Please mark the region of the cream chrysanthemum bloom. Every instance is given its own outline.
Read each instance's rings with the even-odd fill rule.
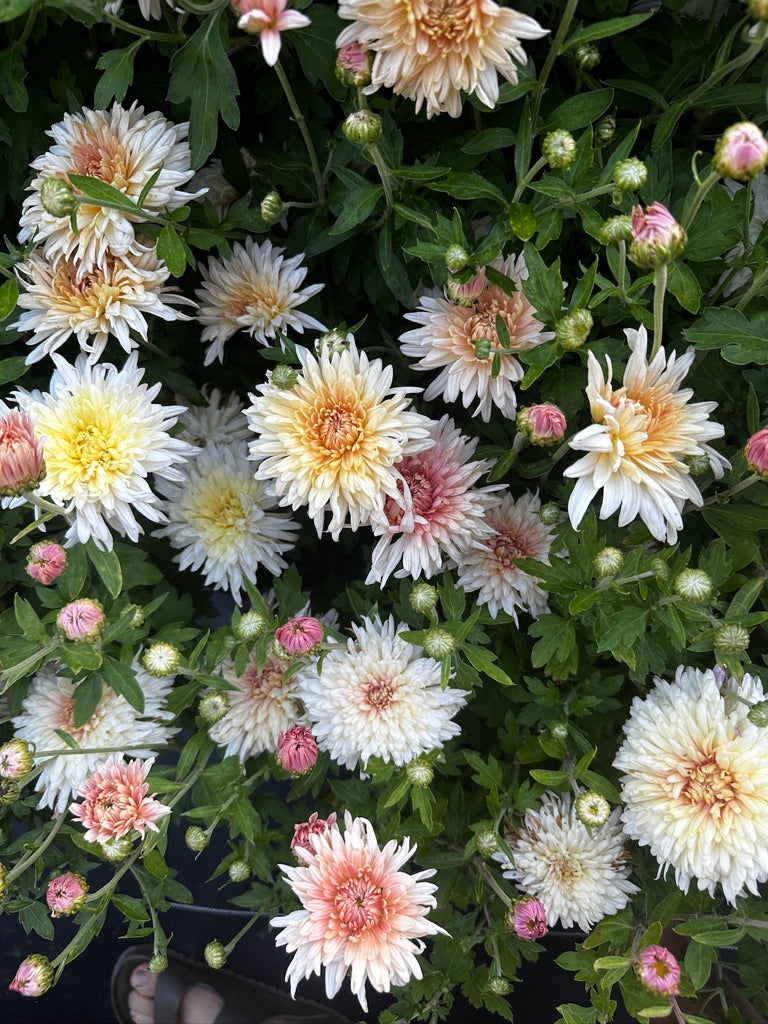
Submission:
[[[423,936],[448,933],[425,917],[436,905],[436,886],[424,880],[435,874],[434,868],[409,875],[401,869],[417,850],[406,836],[401,845],[392,839],[381,849],[370,821],[346,814],[343,834],[336,824],[307,836],[308,849],[298,846],[293,847],[300,866],[280,865],[288,884],[302,903],[302,909],[269,921],[272,926],[283,929],[276,938],[277,946],[295,954],[285,975],[293,995],[300,980],[325,971],[325,992],[332,1000],[349,972],[351,990],[367,1013],[366,981],[378,992],[389,992],[392,985],[405,985],[413,978],[422,979],[422,972],[416,956],[424,950]]]
[[[165,521],[159,498],[149,486],[148,475],[154,473],[166,480],[183,480],[176,465],[197,453],[197,449],[167,432],[184,408],[153,403],[162,385],[148,386],[142,383],[143,373],[137,366],[137,353],[132,353],[121,370],[110,364],[92,365],[81,355],[73,366],[54,353],[55,369],[48,394],[19,390],[14,395],[20,407],[31,415],[38,436],[44,438],[44,455],[47,473],[36,492],[64,508],[73,521],[66,534],[67,544],[84,543],[91,537],[99,548],[112,548],[112,530],[135,541],[143,531],[136,518],[137,513],[156,523]]]
[[[364,49],[375,51],[371,84],[364,91],[369,94],[383,87],[391,87],[395,93],[415,100],[417,113],[425,103],[428,118],[443,111],[457,118],[461,111],[461,91],[476,95],[486,106],[494,108],[499,96],[498,74],[514,85],[517,81],[517,67],[528,60],[519,40],[540,38],[548,33],[534,19],[490,0],[453,0],[437,3],[431,0],[340,0],[338,16],[354,21],[337,38],[337,47],[356,42]]]
[[[223,361],[224,343],[240,330],[245,330],[263,344],[268,344],[289,328],[303,334],[305,328],[325,330],[324,324],[297,309],[324,287],[321,283],[301,288],[308,269],[302,265],[303,253],[290,258],[284,257],[282,248],[274,246],[267,239],[258,246],[250,236],[244,246],[238,243],[233,244],[231,259],[211,259],[207,264],[201,264],[203,283],[196,293],[200,302],[198,319],[204,326],[200,340],[210,343],[203,362],[208,366],[216,359]]]
[[[490,613],[495,616],[502,610],[518,621],[517,610],[521,609],[536,617],[547,611],[547,595],[535,578],[517,566],[516,559],[525,557],[548,563],[553,529],[543,523],[538,513],[541,505],[538,495],[527,493],[516,500],[508,491],[500,502],[486,511],[485,522],[491,530],[490,536],[478,537],[461,556],[458,562],[458,584],[468,592],[477,592],[476,602],[480,605],[487,605]]]
[[[336,540],[345,524],[355,530],[373,514],[382,510],[387,497],[402,501],[397,464],[402,458],[431,447],[430,421],[409,409],[408,392],[416,389],[391,386],[393,371],[378,359],[372,361],[351,342],[345,352],[329,353],[327,347],[318,358],[302,347],[296,350],[302,369],[292,390],[282,390],[270,382],[258,386],[259,396],[251,395],[253,405],[246,410],[250,428],[258,436],[250,445],[251,456],[258,461],[257,478],[273,481],[281,505],[290,505],[294,510],[306,505],[318,533],[322,533],[326,511],[332,512],[327,529]]]
[[[689,403],[694,391],[679,387],[695,359],[692,347],[683,357],[673,352],[668,358],[662,347],[649,364],[647,360],[647,331],[643,328],[624,330],[631,351],[621,387],[613,391],[611,361],[607,357],[608,375],[606,379],[596,358],[590,352],[587,390],[593,423],[568,441],[572,449],[588,453],[564,471],[564,476],[578,479],[567,505],[571,524],[577,529],[592,499],[603,489],[600,519],[605,519],[619,509],[618,525],[624,527],[639,516],[657,540],[673,544],[682,525],[682,510],[686,499],[699,506],[703,499],[685,460],[706,455],[715,476],[719,478],[730,464],[705,442],[724,435],[724,426],[709,421],[709,414],[718,406],[716,402]]]
[[[205,406],[189,406],[179,420],[181,428],[177,436],[198,447],[203,448],[211,444],[231,444],[249,440],[251,436],[245,414],[244,405],[233,392],[225,397],[219,389],[215,388],[210,391],[204,386],[201,391],[207,402]]]
[[[265,484],[255,479],[245,442],[231,445],[209,444],[184,467],[183,481],[178,482],[158,480],[158,490],[167,499],[164,506],[168,524],[155,531],[155,536],[166,537],[179,552],[175,557],[181,569],[203,570],[206,585],[231,592],[238,604],[245,580],[254,582],[260,565],[274,575],[280,575],[288,565],[281,556],[295,544],[299,525],[292,521],[289,514],[272,511],[277,501]]]
[[[84,275],[96,265],[102,266],[107,255],[124,256],[138,251],[133,222],[142,220],[143,216],[86,204],[77,208],[78,235],[73,232],[68,218],[54,216],[43,209],[40,192],[43,181],[50,177],[66,179],[72,174],[95,177],[115,188],[133,201],[137,201],[144,187],[159,169],[159,175],[145,197],[143,208],[148,213],[172,212],[195,197],[178,189],[194,175],[187,138],[188,123],[174,124],[158,112],[147,113],[135,103],[127,110],[116,102],[109,111],[84,109],[78,114],[68,114],[46,133],[54,139],[54,145],[31,164],[38,173],[29,187],[30,194],[23,202],[19,238],[23,243],[34,239],[43,245],[45,256],[54,263],[61,256],[76,258]]]
[[[242,763],[249,758],[266,752],[273,753],[277,748],[279,735],[294,725],[303,721],[302,709],[296,692],[295,675],[286,678],[284,674],[287,664],[273,654],[268,655],[263,666],[260,670],[254,653],[242,675],[238,677],[231,659],[227,658],[221,666],[220,673],[235,688],[226,691],[230,708],[209,730],[209,734],[216,743],[225,747],[225,756],[236,755]]]
[[[345,646],[327,653],[320,672],[314,663],[300,669],[296,676],[297,692],[305,707],[319,748],[328,751],[334,760],[349,769],[375,756],[398,765],[407,764],[421,754],[443,746],[450,738],[460,733],[460,726],[452,720],[465,704],[468,693],[451,687],[441,688],[441,663],[424,655],[422,651],[398,636],[407,626],[396,627],[391,616],[386,622],[367,618],[352,626],[353,635]]]
[[[493,376],[493,356],[501,344],[496,329],[496,316],[501,316],[509,332],[511,351],[526,351],[555,337],[534,317],[534,308],[521,290],[521,282],[527,279],[528,272],[522,255],[496,259],[491,266],[509,278],[515,285],[516,291],[510,297],[496,285],[487,284],[471,306],[458,305],[436,291],[420,297],[420,309],[405,315],[406,319],[422,326],[400,335],[400,344],[404,355],[420,360],[412,368],[419,370],[441,370],[427,388],[424,396],[428,401],[440,397],[447,401],[460,400],[467,409],[478,399],[474,414],[489,422],[494,405],[506,418],[515,419],[517,401],[513,385],[524,377],[523,367],[513,354],[500,353],[500,368],[497,376]],[[486,337],[491,343],[490,358],[477,359],[474,343]]]
[[[49,356],[74,334],[92,364],[97,362],[103,353],[110,335],[114,336],[127,354],[139,345],[135,336],[147,343],[148,324],[144,314],[150,314],[167,321],[191,319],[173,306],[195,304],[166,286],[169,276],[167,266],[157,259],[154,250],[138,247],[129,262],[107,254],[99,265],[80,275],[78,260],[62,257],[54,264],[34,253],[19,269],[24,287],[17,304],[25,311],[11,327],[21,332],[33,332],[26,344],[34,347],[25,360],[29,365]]]
[[[41,791],[40,808],[49,807],[58,812],[63,811],[78,789],[106,755],[98,753],[74,754],[64,743],[55,730],[64,730],[83,748],[121,747],[127,755],[147,757],[164,745],[177,730],[169,725],[174,715],[167,709],[166,701],[173,685],[173,677],[153,678],[135,660],[132,668],[144,696],[144,709],[141,713],[109,687],[103,686],[102,694],[90,718],[80,727],[74,727],[75,684],[72,679],[57,675],[54,665],[48,664],[35,675],[18,714],[12,718],[16,737],[35,745],[37,751],[64,750],[61,755],[37,760],[45,765],[35,780],[35,790]]]
[[[740,683],[732,677],[723,690],[714,672],[678,667],[673,684],[657,677],[654,688],[645,698],[635,697],[624,729],[625,739],[613,763],[622,773],[625,832],[642,846],[648,846],[663,870],[673,867],[677,886],[686,892],[692,880],[713,896],[718,883],[730,904],[747,891],[758,896],[758,885],[768,879],[768,731],[748,721],[749,705],[765,699],[760,679],[746,674]]]
[[[536,896],[546,909],[547,924],[551,927],[559,921],[566,928],[576,926],[587,932],[601,919],[622,909],[639,888],[627,879],[631,870],[619,821],[620,809],[616,808],[603,826],[589,830],[577,817],[570,796],[544,793],[540,809],[526,812],[523,826],[520,831],[506,838],[514,859],[513,865],[502,851],[493,856],[503,864],[503,876],[514,881],[524,893]]]
[[[470,440],[463,436],[447,414],[430,431],[435,445],[425,451],[405,458],[397,465],[402,479],[403,498],[399,503],[388,497],[381,512],[372,513],[371,520],[374,535],[380,537],[372,555],[372,567],[366,582],[383,584],[396,569],[395,577],[431,577],[441,571],[447,560],[454,563],[474,539],[482,539],[493,531],[485,519],[485,512],[496,500],[492,494],[502,485],[480,488],[473,487],[481,475],[489,471],[493,463],[487,460],[471,461],[478,439]]]

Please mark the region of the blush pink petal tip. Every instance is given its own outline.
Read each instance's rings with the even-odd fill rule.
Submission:
[[[147,794],[149,787],[145,780],[153,763],[154,758],[143,761],[136,759],[126,763],[120,754],[114,754],[97,766],[92,775],[76,792],[85,799],[80,803],[74,802],[68,807],[74,818],[82,823],[86,829],[84,838],[90,842],[105,843],[126,836],[135,831],[143,838],[146,830],[159,831],[156,821],[171,813],[171,809]]]
[[[522,939],[531,940],[536,940],[546,935],[548,931],[546,919],[546,911],[541,901],[535,898],[529,898],[515,902],[511,915],[511,924],[516,935]]]
[[[295,775],[302,775],[311,770],[317,760],[318,752],[317,744],[310,729],[302,725],[295,725],[279,735],[277,747],[277,759],[284,770]]]
[[[32,546],[27,557],[26,573],[37,582],[47,586],[54,582],[66,569],[67,559],[65,549],[59,544],[52,542],[41,542]]]
[[[302,616],[291,619],[276,630],[275,639],[280,646],[291,656],[295,656],[308,653],[313,650],[322,642],[324,635],[323,625],[316,618],[309,616]]]
[[[88,884],[82,875],[71,872],[67,872],[52,879],[47,887],[46,898],[47,906],[53,917],[68,916],[74,914],[84,904],[88,890]]]
[[[744,450],[745,459],[750,470],[768,480],[768,426],[765,426],[749,438]]]
[[[17,497],[33,489],[39,484],[45,473],[43,458],[43,446],[36,436],[32,420],[29,415],[15,408],[0,416],[0,497]]]
[[[238,27],[243,31],[259,35],[264,60],[271,67],[277,63],[281,47],[281,31],[303,28],[310,24],[310,19],[300,12],[286,9],[286,0],[235,0],[234,7],[239,14]]]
[[[311,841],[311,836],[321,835],[329,828],[335,826],[337,815],[334,811],[325,819],[319,818],[318,813],[313,811],[308,821],[294,825],[294,834],[289,845],[300,860],[300,853],[307,854],[311,857],[314,853],[314,847]]]

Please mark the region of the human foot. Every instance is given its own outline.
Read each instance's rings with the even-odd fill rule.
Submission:
[[[213,989],[206,985],[193,985],[184,995],[179,1006],[176,1021],[160,1021],[156,1024],[213,1024],[224,1005],[222,998]],[[149,971],[147,963],[134,969],[130,977],[131,989],[128,998],[128,1002],[131,1018],[135,1024],[155,1024],[154,1005],[157,976]]]

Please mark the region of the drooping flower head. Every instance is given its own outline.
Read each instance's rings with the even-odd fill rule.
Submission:
[[[31,547],[27,557],[26,573],[37,582],[47,586],[54,582],[65,570],[67,562],[65,549],[60,545],[54,542],[38,542]]]
[[[143,838],[146,830],[159,831],[156,821],[172,812],[170,808],[148,795],[149,785],[146,780],[155,758],[125,762],[122,755],[116,753],[98,765],[93,773],[77,791],[83,802],[74,802],[68,807],[74,818],[86,827],[85,841],[102,843],[129,836],[135,831]]]
[[[489,0],[453,0],[449,3],[428,3],[423,0],[404,0],[395,4],[388,0],[340,0],[338,15],[353,22],[337,37],[336,46],[343,46],[354,41],[375,52],[371,84],[364,90],[369,94],[383,87],[391,87],[395,93],[415,101],[417,113],[425,103],[427,118],[444,111],[457,118],[461,111],[461,91],[473,94],[488,107],[494,108],[499,96],[498,74],[514,85],[517,81],[517,66],[526,64],[527,57],[519,40],[540,38],[547,33],[534,19]]]
[[[112,364],[92,365],[81,355],[73,366],[54,354],[56,366],[48,394],[18,390],[15,396],[23,411],[32,416],[37,434],[45,438],[46,476],[38,492],[66,509],[73,521],[66,535],[67,545],[92,538],[99,548],[112,548],[112,531],[136,541],[143,531],[137,519],[137,513],[156,523],[164,520],[158,496],[152,491],[147,477],[154,472],[166,480],[182,480],[176,464],[195,454],[197,449],[167,433],[184,407],[159,405],[153,402],[162,385],[146,386],[133,351],[120,371]]]
[[[461,400],[465,409],[478,400],[475,413],[488,423],[494,405],[507,418],[514,419],[517,401],[513,385],[524,377],[524,369],[513,353],[528,350],[555,337],[534,317],[534,308],[522,292],[521,283],[529,274],[521,255],[496,260],[490,265],[509,278],[516,288],[511,296],[489,282],[470,305],[458,304],[444,298],[438,290],[420,297],[420,309],[406,315],[406,319],[422,326],[401,334],[400,343],[404,355],[418,359],[413,368],[420,370],[440,369],[440,373],[427,387],[424,398],[431,400],[440,397],[447,401]],[[501,316],[509,333],[511,354],[501,352],[502,345],[496,327],[496,316]],[[486,338],[490,344],[489,358],[479,359],[474,344]],[[493,375],[493,353],[499,353],[500,365],[498,375]]]
[[[388,496],[400,501],[398,464],[403,457],[431,447],[430,421],[409,409],[408,388],[391,388],[393,369],[367,357],[352,341],[343,353],[324,352],[317,358],[304,348],[297,348],[302,368],[294,387],[286,391],[269,382],[259,386],[246,413],[250,428],[257,436],[250,446],[251,455],[258,463],[257,478],[272,481],[281,503],[296,509],[305,505],[320,535],[327,510],[332,514],[327,529],[335,539],[346,524],[354,531],[374,513],[381,511]]]
[[[305,27],[310,24],[310,18],[298,11],[286,9],[288,0],[233,0],[233,5],[240,16],[238,20],[238,28],[247,32],[258,34],[261,47],[265,62],[270,66],[274,66],[278,59],[281,47],[281,32]]]
[[[749,719],[750,706],[764,699],[761,680],[748,674],[739,682],[731,677],[723,690],[715,673],[680,666],[672,683],[659,678],[646,698],[635,697],[624,729],[625,739],[613,763],[622,774],[625,832],[642,846],[648,846],[663,870],[673,867],[677,886],[685,892],[695,878],[698,889],[714,895],[718,884],[730,904],[747,891],[758,895],[758,885],[768,880],[768,732]]]
[[[0,497],[17,497],[36,487],[45,475],[45,465],[43,459],[43,445],[36,434],[33,422],[30,416],[17,409],[10,409],[0,401]]]
[[[679,387],[694,361],[694,349],[681,356],[660,349],[649,363],[647,356],[647,332],[643,327],[624,330],[631,350],[621,387],[614,390],[611,383],[612,366],[609,357],[607,379],[593,353],[589,354],[589,376],[587,390],[593,423],[568,441],[574,450],[588,453],[564,471],[564,476],[578,479],[567,505],[571,522],[576,529],[592,500],[601,489],[604,493],[599,517],[605,519],[619,509],[618,525],[623,528],[639,516],[656,539],[673,544],[682,525],[681,513],[686,499],[699,506],[703,499],[685,460],[695,456],[706,456],[716,477],[721,477],[728,462],[706,443],[724,434],[724,428],[708,418],[716,406],[715,402],[690,403],[694,391]]]
[[[53,969],[48,958],[41,954],[32,954],[24,959],[19,966],[13,979],[9,986],[9,990],[17,993],[22,996],[35,998],[45,993],[50,988],[53,981]]]
[[[665,947],[658,945],[651,945],[644,948],[638,955],[635,967],[635,972],[642,985],[650,992],[665,995],[675,995],[679,993],[678,984],[681,973],[680,967],[674,955]]]
[[[302,265],[304,253],[288,258],[283,257],[284,249],[273,245],[268,239],[257,245],[250,236],[243,245],[234,243],[230,259],[212,259],[200,266],[203,281],[196,293],[201,304],[197,319],[205,326],[200,337],[203,342],[210,342],[204,361],[209,366],[216,358],[222,362],[225,342],[239,331],[244,330],[265,346],[275,340],[279,332],[291,329],[303,334],[305,327],[323,331],[325,325],[297,308],[322,289],[322,283],[301,288],[308,269]]]
[[[422,754],[439,747],[461,731],[453,718],[465,704],[467,693],[451,687],[441,688],[441,664],[433,658],[423,657],[419,649],[398,636],[405,627],[397,628],[391,616],[386,622],[367,618],[352,626],[353,638],[348,639],[346,646],[329,652],[324,659],[321,672],[315,664],[303,667],[295,674],[297,693],[304,705],[320,750],[328,750],[335,761],[349,768],[375,757],[403,766]]]
[[[298,845],[293,848],[301,866],[280,865],[286,880],[302,904],[302,909],[269,921],[272,926],[283,929],[276,938],[276,946],[285,946],[288,953],[295,953],[286,975],[294,995],[299,980],[325,971],[326,994],[332,1000],[349,972],[351,989],[367,1013],[366,982],[379,992],[389,992],[392,985],[403,985],[423,975],[416,956],[424,950],[423,936],[448,933],[426,918],[436,904],[436,886],[424,880],[434,875],[434,869],[408,874],[401,869],[416,851],[407,837],[399,845],[395,839],[380,848],[372,824],[364,818],[354,818],[346,812],[344,833],[335,825],[309,836],[311,852]]]

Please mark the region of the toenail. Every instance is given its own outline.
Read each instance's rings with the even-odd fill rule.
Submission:
[[[149,971],[147,965],[141,965],[134,969],[131,975],[131,981],[134,986],[141,986],[145,984],[149,977]]]

